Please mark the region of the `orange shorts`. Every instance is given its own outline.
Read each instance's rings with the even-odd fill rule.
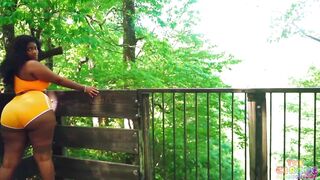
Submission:
[[[50,100],[49,99],[47,95],[40,91],[29,91],[25,93],[20,95],[15,96],[4,108],[1,115],[1,125],[7,127],[15,129],[22,129],[26,127],[27,125],[39,116],[44,113],[52,109]]]

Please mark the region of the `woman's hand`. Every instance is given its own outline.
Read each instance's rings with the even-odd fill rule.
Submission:
[[[94,88],[96,87],[85,86],[84,88],[84,92],[87,93],[92,97],[97,96],[99,93],[98,89]]]

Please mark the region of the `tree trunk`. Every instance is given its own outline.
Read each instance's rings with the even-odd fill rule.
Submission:
[[[7,24],[2,26],[3,38],[2,37],[3,44],[5,48],[6,52],[8,52],[10,44],[11,44],[14,39],[15,33],[14,28],[14,24]]]
[[[3,45],[5,48],[6,52],[8,52],[10,44],[11,44],[15,36],[14,25],[14,24],[12,21],[11,23],[2,25],[1,29],[3,34],[2,41]],[[17,6],[17,2],[18,1],[14,0],[10,6],[4,9],[0,9],[0,15],[5,17],[9,17],[10,16],[16,11]]]
[[[15,26],[13,22],[10,22],[12,23],[2,25],[1,28],[3,36],[2,35],[2,40],[3,46],[5,49],[6,53],[8,53],[10,47],[12,42],[13,42],[15,36],[15,32],[14,27]],[[7,17],[12,15],[16,10],[17,6],[17,2],[18,1],[14,0],[11,5],[5,9],[0,9],[0,15],[3,16]],[[6,92],[12,92],[13,90],[13,88],[9,86],[5,85],[4,90]]]
[[[123,27],[124,31],[123,40],[123,57],[124,61],[135,61],[135,51],[136,43],[135,28],[134,19],[135,13],[134,0],[123,0]]]
[[[50,69],[53,70],[53,57],[52,56],[48,58],[47,58],[46,62],[46,66]],[[48,49],[51,50],[53,45],[52,44],[51,38],[49,36],[47,43]]]
[[[136,45],[135,26],[134,21],[135,13],[134,0],[123,0],[123,28],[124,32],[123,37],[123,58],[124,62],[136,61],[135,60],[135,49]],[[126,157],[126,163],[131,164],[138,164],[134,162],[139,162],[139,156],[133,154]],[[126,84],[125,87],[123,88],[126,88]]]

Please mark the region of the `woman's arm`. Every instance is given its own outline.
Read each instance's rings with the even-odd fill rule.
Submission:
[[[68,79],[60,76],[51,71],[49,68],[39,62],[34,60],[29,60],[25,65],[28,73],[29,73],[34,77],[40,80],[49,82],[62,86],[76,90],[83,91],[86,93],[87,93],[92,97],[96,96],[99,92],[95,87],[85,86]]]

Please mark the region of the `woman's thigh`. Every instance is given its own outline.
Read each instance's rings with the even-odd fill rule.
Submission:
[[[26,132],[23,130],[18,130],[5,127],[2,126],[1,129],[1,134],[4,145],[4,154],[5,152],[4,161],[6,161],[7,160],[12,162],[19,161],[21,158],[23,154],[26,144],[27,139]]]
[[[50,110],[41,115],[35,119],[27,125],[26,130],[27,130],[29,139],[35,151],[42,151],[42,150],[46,151],[50,149],[51,149],[54,132],[54,131],[56,124],[56,120],[54,112]]]

